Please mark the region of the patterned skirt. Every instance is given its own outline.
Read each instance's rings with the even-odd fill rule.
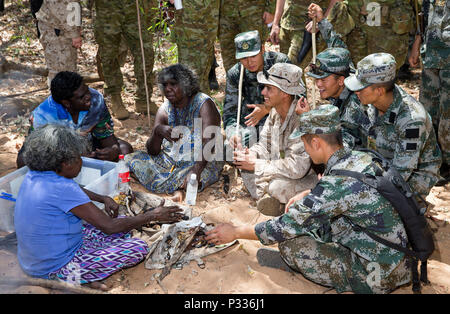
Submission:
[[[121,269],[133,266],[142,261],[148,253],[149,249],[145,241],[131,237],[131,233],[120,233],[108,235],[89,224],[83,224],[83,243],[70,262],[58,270],[49,274],[49,279],[65,281],[76,284],[84,284],[104,279]]]
[[[176,162],[164,151],[155,156],[150,155],[143,151],[138,151],[125,156],[125,160],[134,174],[142,185],[148,190],[154,193],[172,193],[179,189],[184,182],[188,174],[195,164],[194,162],[188,162],[182,161]],[[199,192],[208,186],[218,181],[223,167],[224,163],[220,161],[207,162],[207,164],[201,174],[199,182]]]

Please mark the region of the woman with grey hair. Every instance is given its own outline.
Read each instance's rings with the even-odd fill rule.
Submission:
[[[157,193],[171,193],[184,190],[191,175],[196,174],[199,184],[200,191],[209,185],[217,181],[223,166],[223,153],[223,144],[218,145],[216,140],[221,140],[220,126],[221,118],[214,102],[208,95],[200,92],[197,78],[191,70],[182,64],[176,64],[163,69],[158,76],[158,85],[167,100],[159,109],[156,115],[152,133],[146,144],[147,152],[141,151],[126,155],[125,159],[134,175],[149,191]],[[211,141],[213,145],[206,145]],[[212,130],[212,135],[207,134]]]
[[[89,145],[84,137],[76,131],[64,126],[48,124],[34,131],[27,137],[23,160],[30,169],[23,180],[16,202],[14,220],[18,243],[18,260],[24,272],[33,277],[70,281],[79,284],[88,284],[92,287],[106,289],[105,285],[98,282],[120,269],[132,266],[143,260],[148,252],[148,246],[143,240],[131,238],[129,231],[152,221],[179,221],[182,216],[178,207],[160,207],[135,217],[118,218],[118,205],[110,197],[97,194],[82,188],[73,180],[79,173],[82,167],[81,155],[87,151]],[[107,215],[90,201],[96,201],[104,204]]]

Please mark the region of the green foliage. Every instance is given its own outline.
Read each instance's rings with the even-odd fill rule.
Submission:
[[[177,63],[178,57],[178,53],[176,44],[171,42],[170,39],[171,30],[170,29],[171,22],[170,18],[165,16],[168,9],[168,1],[162,1],[162,7],[152,8],[154,19],[153,25],[149,27],[148,31],[155,33],[154,39],[155,37],[154,43],[155,59],[163,64],[171,63],[169,64]]]

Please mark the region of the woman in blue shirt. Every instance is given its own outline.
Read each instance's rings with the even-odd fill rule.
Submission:
[[[118,205],[109,197],[96,194],[82,188],[73,180],[78,174],[82,167],[81,155],[87,151],[88,145],[84,137],[77,132],[64,126],[49,124],[32,132],[27,138],[24,153],[24,160],[30,171],[26,174],[18,195],[15,210],[15,226],[18,242],[18,260],[23,270],[30,276],[51,279],[58,279],[80,284],[91,283],[91,287],[106,289],[105,285],[97,282],[121,269],[132,266],[143,260],[148,252],[148,247],[144,241],[131,238],[129,231],[152,221],[179,221],[182,215],[178,207],[160,207],[137,216],[117,219]],[[104,202],[107,215],[90,201]]]

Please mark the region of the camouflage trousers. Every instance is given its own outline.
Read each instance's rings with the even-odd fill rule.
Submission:
[[[99,45],[99,51],[105,83],[105,92],[110,95],[117,94],[121,92],[123,85],[123,79],[120,67],[120,61],[118,57],[121,51],[121,43],[124,39],[133,56],[134,64],[134,74],[136,78],[137,90],[137,100],[146,102],[146,96],[143,69],[144,65],[142,57],[137,14],[135,1],[129,0],[124,1],[114,0],[95,0],[96,8],[95,32],[96,40]],[[140,14],[145,63],[145,68],[147,84],[150,94],[152,93],[153,77],[152,73],[154,61],[153,42],[153,32],[147,29],[152,25],[152,7],[158,7],[154,1],[141,1],[141,6],[145,4],[143,8],[144,14]]]
[[[221,52],[225,71],[227,71],[238,62],[235,57],[235,46],[234,39],[237,34],[249,31],[258,30],[263,44],[264,44],[265,40],[264,34],[268,34],[262,18],[265,7],[265,1],[257,0],[251,0],[245,1],[245,7],[240,7],[241,0],[221,0],[220,13],[219,35],[219,39],[221,47]]]
[[[286,204],[289,200],[297,194],[305,190],[314,188],[318,181],[317,176],[312,170],[308,175],[301,179],[292,179],[281,176],[275,177],[261,177],[252,172],[241,172],[241,176],[244,184],[254,199],[260,199],[266,193],[275,198],[282,204]]]
[[[57,37],[54,27],[53,28],[43,22],[39,21],[38,25],[40,33],[41,34],[39,39],[44,51],[45,60],[48,70],[48,85],[50,88],[50,82],[59,71],[68,71],[77,72],[77,49],[72,46],[72,38],[66,37],[62,30]]]
[[[372,277],[372,270],[370,262],[359,257],[344,246],[334,242],[320,242],[309,236],[299,236],[299,237],[279,243],[279,249],[282,257],[289,266],[300,273],[308,279],[318,284],[329,287],[335,288],[338,293],[349,291],[368,294],[373,293],[388,293],[399,286],[410,282],[411,278],[411,274],[406,258],[385,278],[381,278],[379,282]],[[380,269],[388,268],[389,266],[380,265]]]
[[[287,55],[292,63],[299,66],[303,71],[312,61],[313,56],[312,51],[312,46],[300,65],[297,61],[297,56],[302,47],[304,34],[303,30],[288,30],[281,27],[279,36],[280,38],[280,52],[281,52]],[[318,37],[316,37],[316,54],[320,53],[322,50],[326,48],[326,43]]]
[[[201,91],[207,94],[209,93],[209,82],[208,78],[210,70],[212,66],[214,54],[214,44],[217,37],[219,25],[219,16],[220,0],[190,0],[183,2],[183,9],[175,11],[175,18],[176,22],[174,30],[174,36],[178,51],[178,62],[187,66],[197,74],[199,81]]]
[[[437,136],[442,152],[443,162],[450,166],[450,70],[430,69],[423,69],[420,93],[420,101],[431,116],[434,127],[437,132]]]
[[[356,26],[346,37],[345,41],[351,54],[354,65],[359,61],[368,55],[379,52],[385,52],[393,55],[396,61],[397,70],[404,64],[408,53],[409,41],[409,32],[401,35],[397,34],[390,28],[381,26],[375,26],[371,27],[367,26],[361,27]]]

